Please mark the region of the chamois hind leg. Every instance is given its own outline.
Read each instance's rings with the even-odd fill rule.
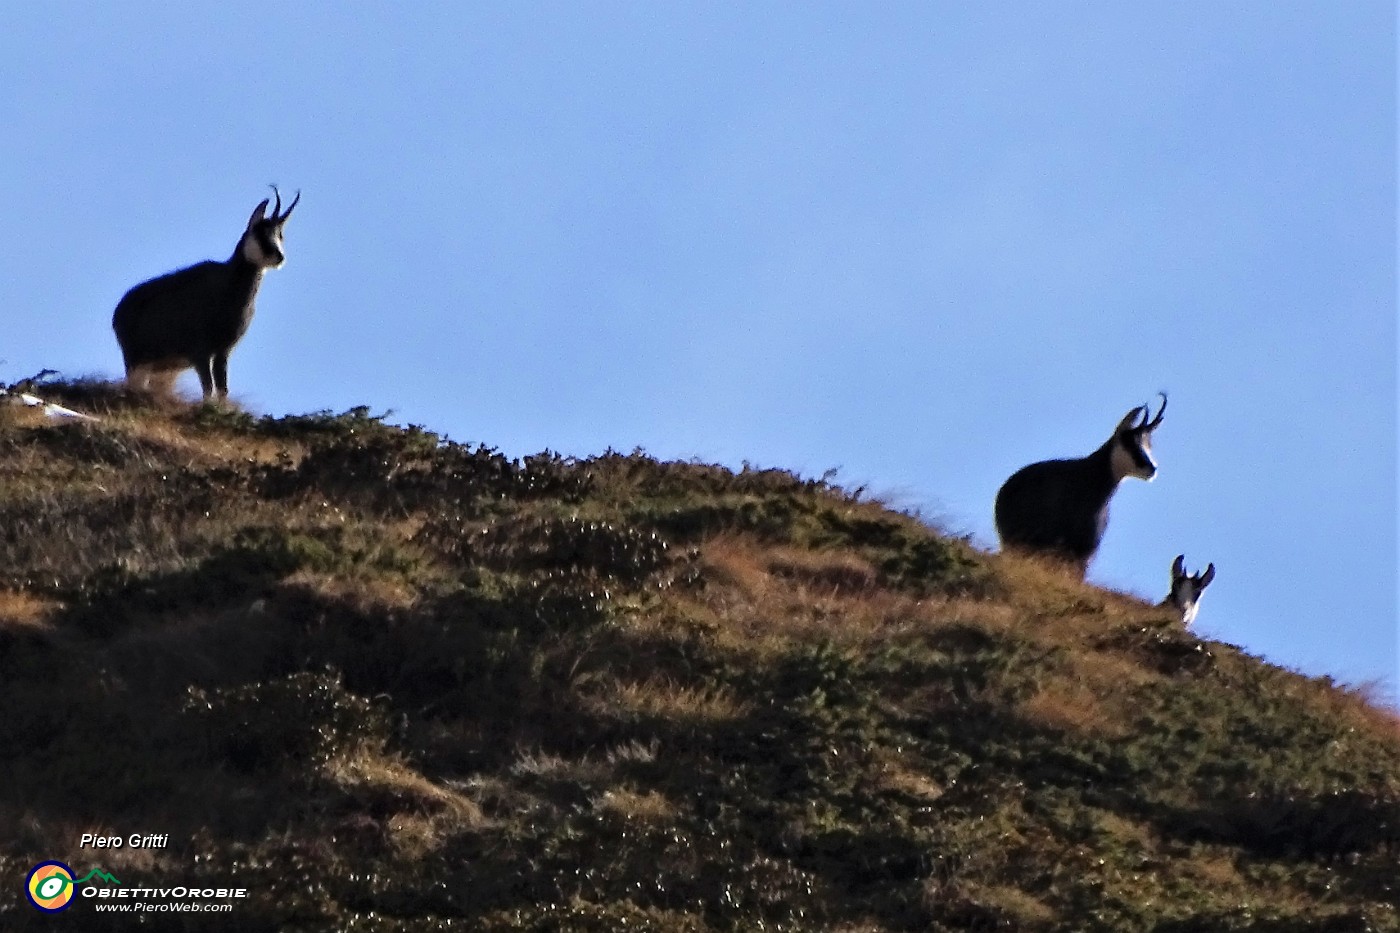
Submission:
[[[149,377],[149,390],[151,394],[163,398],[168,398],[174,394],[174,384],[181,370],[171,370],[157,370],[152,372]]]
[[[127,363],[125,380],[128,390],[139,392],[147,390],[147,386],[151,376],[150,368],[144,365]]]

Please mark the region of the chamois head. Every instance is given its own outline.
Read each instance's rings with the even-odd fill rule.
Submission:
[[[1189,626],[1194,620],[1198,612],[1199,602],[1204,590],[1215,577],[1215,569],[1213,563],[1209,564],[1204,572],[1191,575],[1186,574],[1184,568],[1184,555],[1177,555],[1171,569],[1171,588],[1168,596],[1162,605],[1172,605],[1181,613],[1183,624]]]
[[[1150,482],[1157,471],[1157,466],[1151,452],[1151,434],[1162,423],[1167,401],[1165,393],[1159,393],[1163,403],[1155,417],[1150,417],[1150,407],[1146,405],[1133,408],[1119,423],[1111,440],[1111,462],[1114,476],[1119,479],[1133,476]]]
[[[246,261],[260,268],[279,268],[285,261],[283,246],[283,227],[299,201],[300,191],[284,212],[281,208],[280,192],[272,185],[276,201],[270,216],[264,216],[270,199],[263,199],[252,212],[237,251]]]

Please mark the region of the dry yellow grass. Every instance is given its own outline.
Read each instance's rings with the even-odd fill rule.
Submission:
[[[1026,929],[1043,929],[1058,918],[1056,912],[1047,904],[1017,888],[1007,885],[968,886],[965,894],[973,901],[995,910],[1017,928]]]
[[[287,577],[280,586],[290,591],[301,589],[316,594],[328,601],[340,602],[365,615],[390,609],[409,609],[416,603],[417,597],[413,589],[402,580],[383,576],[351,576],[302,570]]]
[[[901,630],[943,624],[952,617],[946,601],[920,600],[900,592],[871,586],[875,571],[867,562],[853,555],[834,555],[791,548],[771,548],[743,538],[728,536],[707,541],[701,551],[701,564],[714,584],[690,602],[704,608],[689,613],[708,619],[720,633],[751,652],[758,645],[779,651],[787,641],[829,640],[837,644],[857,645],[884,639]]]
[[[1127,726],[1112,711],[1112,707],[1083,684],[1070,681],[1058,680],[1042,686],[1035,694],[1019,703],[1016,711],[1021,718],[1034,725],[1054,730],[1106,737],[1120,737],[1128,733]]]
[[[725,589],[733,591],[749,599],[760,597],[772,584],[772,578],[765,565],[763,553],[752,541],[735,536],[720,536],[707,541],[701,551],[701,563],[708,577]]]
[[[116,423],[119,427],[129,432],[130,436],[138,437],[189,457],[191,462],[207,465],[222,465],[231,462],[254,463],[274,463],[286,454],[294,465],[304,453],[301,446],[283,441],[239,435],[211,433],[190,436],[188,428],[169,419],[140,418]]]
[[[1239,871],[1234,857],[1225,855],[1212,856],[1203,854],[1192,860],[1187,868],[1187,873],[1213,889],[1220,890],[1240,889],[1246,886],[1245,880]]]
[[[586,756],[573,759],[541,751],[521,754],[510,767],[511,774],[583,782],[597,782],[605,779],[611,774],[611,763],[604,758]]]
[[[50,629],[50,617],[63,606],[58,601],[37,596],[21,590],[3,589],[0,593],[0,629],[40,631]]]
[[[396,810],[385,823],[386,839],[403,858],[415,860],[431,855],[452,835],[468,830],[481,830],[491,823],[476,802],[458,792],[436,784],[395,757],[361,752],[346,758],[334,758],[324,766],[324,772],[329,779],[352,792],[369,793]]]
[[[702,563],[716,580],[735,587],[751,596],[758,595],[777,580],[821,594],[836,594],[868,590],[877,584],[878,574],[869,562],[848,551],[823,551],[765,544],[737,535],[722,535],[706,541],[702,551]]]
[[[599,688],[591,685],[579,699],[585,708],[610,715],[641,716],[687,722],[711,724],[739,719],[750,712],[749,704],[739,700],[726,688],[691,688],[665,680],[648,680],[640,682],[613,682]]]
[[[654,791],[640,793],[628,788],[609,789],[591,801],[595,809],[642,823],[663,824],[676,818],[678,810],[674,803],[658,792]]]
[[[963,597],[926,599],[917,603],[918,617],[933,625],[960,625],[971,626],[996,634],[1021,633],[1026,627],[1024,613],[1018,608],[1001,602]]]
[[[799,588],[818,594],[833,596],[868,592],[878,584],[878,574],[874,566],[859,556],[846,551],[814,551],[788,547],[770,547],[761,559],[768,573],[796,583]]]
[[[51,424],[55,421],[40,408],[23,404],[16,399],[0,397],[0,426],[9,429],[25,429]]]
[[[1110,811],[1098,813],[1097,822],[1101,830],[1119,841],[1132,844],[1143,850],[1156,850],[1157,840],[1149,825]]]
[[[1336,685],[1327,680],[1297,678],[1285,691],[1310,704],[1318,704],[1342,721],[1363,732],[1392,739],[1400,734],[1400,711],[1387,700],[1384,686],[1377,683],[1367,683],[1355,686]]]
[[[906,795],[922,802],[931,803],[945,794],[944,788],[920,771],[912,767],[900,757],[876,752],[874,756],[877,762],[877,779],[876,786],[880,789]]]

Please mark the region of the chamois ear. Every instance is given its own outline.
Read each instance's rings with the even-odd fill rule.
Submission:
[[[252,212],[246,226],[250,229],[255,224],[265,218],[265,213],[269,203],[270,199],[263,199]]]
[[[1123,432],[1137,429],[1139,426],[1139,418],[1145,421],[1148,410],[1146,406],[1138,406],[1129,411],[1120,422],[1115,430],[1117,432]]]
[[[1171,571],[1173,583],[1185,576],[1184,569],[1184,554],[1177,556],[1172,565]]]
[[[1203,590],[1215,578],[1215,569],[1213,563],[1210,563],[1200,578],[1200,586]]]

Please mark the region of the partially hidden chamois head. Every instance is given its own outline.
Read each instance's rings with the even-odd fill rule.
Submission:
[[[283,227],[299,201],[300,191],[286,209],[282,212],[280,194],[275,185],[272,185],[276,201],[270,216],[265,215],[270,199],[263,199],[253,211],[238,247],[237,253],[248,262],[260,268],[279,268],[285,261],[283,246]]]
[[[1190,575],[1186,574],[1184,567],[1184,555],[1177,555],[1171,569],[1171,589],[1163,604],[1175,607],[1181,615],[1183,624],[1189,626],[1196,618],[1202,593],[1215,577],[1215,569],[1213,563],[1209,564],[1204,572]]]
[[[1166,394],[1159,393],[1163,403],[1155,417],[1150,417],[1150,406],[1146,405],[1134,408],[1120,421],[1111,440],[1111,463],[1114,476],[1118,479],[1130,477],[1151,481],[1157,471],[1157,465],[1151,453],[1151,435],[1162,422],[1167,402]]]

